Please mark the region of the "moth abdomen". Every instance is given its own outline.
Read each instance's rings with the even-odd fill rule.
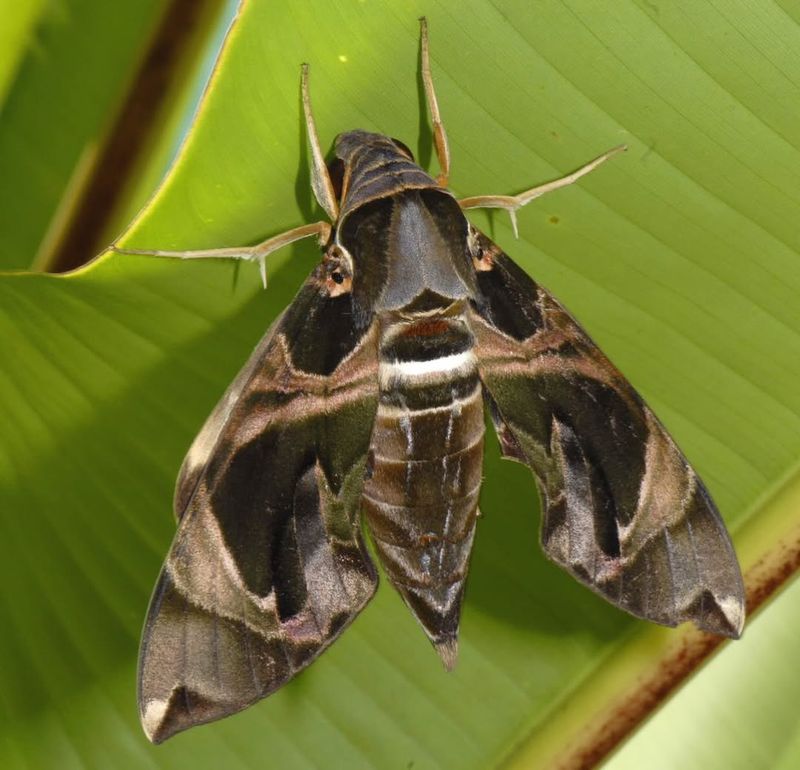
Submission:
[[[458,618],[476,521],[482,473],[484,424],[482,391],[473,350],[474,339],[463,318],[436,314],[409,321],[389,322],[383,332],[379,369],[381,391],[371,443],[371,474],[364,487],[363,508],[378,553],[387,574],[438,649],[448,669],[455,663]]]

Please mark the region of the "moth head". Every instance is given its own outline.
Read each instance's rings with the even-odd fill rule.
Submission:
[[[341,204],[343,196],[346,192],[353,165],[358,165],[358,160],[365,155],[372,154],[384,160],[391,159],[392,154],[398,155],[411,163],[415,163],[414,155],[408,146],[399,139],[357,131],[340,135],[335,142],[335,150],[333,156],[329,158],[326,165],[337,203]],[[352,135],[356,135],[364,143],[360,146],[355,142],[355,152],[347,140]],[[340,138],[342,138],[342,149],[340,154]]]
[[[403,189],[437,188],[437,182],[415,163],[413,154],[407,145],[401,141],[384,135],[355,129],[338,135],[334,143],[332,156],[327,165],[332,187],[338,203],[340,219],[359,207],[371,201],[388,196]]]
[[[349,131],[336,138],[334,158],[329,165],[333,187],[339,197],[339,215],[336,225],[335,243],[350,256],[353,299],[357,307],[376,312],[400,311],[426,292],[431,292],[440,297],[444,308],[454,301],[474,296],[476,290],[475,275],[466,250],[467,222],[455,198],[414,162],[411,150],[398,139],[362,131]]]

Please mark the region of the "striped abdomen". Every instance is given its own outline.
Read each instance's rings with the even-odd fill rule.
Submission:
[[[378,552],[388,576],[422,624],[449,668],[454,664],[461,601],[477,515],[482,470],[484,425],[482,396],[470,329],[461,317],[432,316],[413,321],[399,321],[388,324],[382,336],[380,368],[381,395],[371,442],[369,476],[364,489],[364,510]]]

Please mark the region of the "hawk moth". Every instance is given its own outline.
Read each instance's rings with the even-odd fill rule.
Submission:
[[[456,663],[460,611],[477,518],[482,468],[485,406],[490,414],[504,455],[531,468],[543,503],[542,546],[549,557],[606,599],[635,616],[671,626],[688,620],[713,633],[738,638],[745,618],[742,578],[728,534],[706,488],[643,400],[565,309],[464,216],[469,207],[500,207],[513,214],[533,198],[576,181],[617,151],[606,153],[569,176],[513,196],[490,195],[458,200],[446,189],[451,157],[431,78],[426,24],[421,20],[422,75],[441,172],[436,180],[419,167],[404,143],[358,129],[337,136],[331,163],[326,164],[315,129],[304,65],[301,92],[312,156],[312,190],[330,220],[293,229],[256,246],[193,252],[123,249],[128,253],[186,257],[235,257],[259,261],[287,243],[315,235],[323,257],[290,305],[269,329],[194,441],[178,476],[174,504],[179,526],[152,597],[141,644],[138,703],[145,733],[157,743],[181,730],[235,713],[278,689],[319,655],[359,613],[377,589],[377,571],[362,539],[362,515],[383,568],[450,670]]]

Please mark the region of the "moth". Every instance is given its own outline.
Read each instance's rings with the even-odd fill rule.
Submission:
[[[536,197],[572,183],[608,159],[618,147],[563,178],[512,196],[490,195],[458,200],[447,188],[451,159],[431,76],[425,19],[421,21],[421,69],[441,174],[434,180],[399,140],[357,129],[338,135],[330,164],[324,160],[311,109],[306,65],[302,69],[301,92],[311,154],[313,193],[330,220],[301,226],[252,247],[186,252],[123,249],[127,252],[183,257],[237,257],[261,263],[275,250],[300,238],[317,237],[323,256],[295,298],[265,335],[194,441],[179,473],[174,502],[179,527],[155,588],[143,632],[139,668],[139,707],[144,731],[156,743],[182,730],[232,714],[279,689],[328,647],[365,606],[377,589],[378,573],[362,536],[362,518],[384,572],[427,634],[448,670],[456,664],[460,610],[477,523],[487,409],[505,457],[526,464],[535,476],[542,502],[541,542],[547,556],[606,599],[635,616],[673,627],[686,620],[711,633],[738,638],[745,618],[742,578],[728,533],[705,487],[652,411],[563,306],[465,218],[464,209],[493,206],[514,213]]]

